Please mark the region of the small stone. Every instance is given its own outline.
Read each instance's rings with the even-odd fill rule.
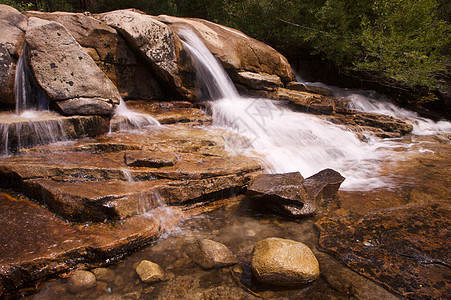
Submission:
[[[151,283],[158,282],[164,279],[164,271],[158,264],[145,260],[144,260],[136,267],[136,271],[140,278],[144,283]]]
[[[96,278],[94,274],[88,271],[80,270],[76,270],[69,279],[68,282],[68,290],[72,293],[79,293],[88,289],[92,288],[96,286]]]
[[[125,281],[123,277],[121,275],[117,275],[114,279],[114,283],[116,286],[120,286],[124,285]]]
[[[295,286],[316,280],[320,276],[319,264],[316,258],[310,248],[304,244],[296,241],[278,238],[268,238],[257,242],[253,250],[251,263],[253,273],[258,280],[264,283],[286,286]]]
[[[97,280],[106,281],[113,281],[115,278],[115,274],[113,270],[106,268],[97,268],[90,271],[95,275]]]
[[[211,240],[205,239],[194,241],[188,248],[188,254],[196,264],[205,269],[220,268],[230,266],[236,264],[237,262],[236,256],[224,245],[220,243]]]

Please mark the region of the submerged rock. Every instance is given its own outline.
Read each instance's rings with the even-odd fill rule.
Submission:
[[[439,299],[448,295],[451,288],[450,273],[451,262],[449,252],[451,245],[449,238],[449,229],[451,225],[449,205],[445,203],[439,204],[431,204],[427,203],[420,205],[416,204],[398,208],[390,208],[367,214],[363,216],[357,215],[348,217],[326,218],[319,220],[316,224],[320,231],[319,243],[322,248],[338,258],[354,271],[371,279],[393,292],[403,297],[407,296],[416,299]]]
[[[96,286],[96,278],[94,274],[88,271],[80,270],[76,270],[68,280],[68,290],[72,293],[79,293]]]
[[[6,5],[0,4],[0,27],[2,31],[0,35],[0,104],[5,104],[10,106],[14,106],[14,84],[16,63],[19,56],[21,47],[24,39],[25,32],[27,25],[27,19],[18,11],[14,8]]]
[[[188,248],[188,253],[195,263],[205,269],[220,268],[230,266],[236,264],[237,262],[236,256],[223,244],[207,239],[203,239],[194,241]]]
[[[142,260],[136,268],[136,271],[140,278],[142,282],[147,283],[152,283],[162,281],[164,278],[164,271],[158,264],[151,262],[147,260]]]
[[[309,197],[303,185],[304,178],[302,176],[299,172],[292,172],[294,173],[276,174],[261,174],[252,179],[248,186],[247,193],[248,196],[259,201],[273,209],[283,214],[296,217],[314,214],[316,210],[316,205]]]
[[[112,113],[114,104],[119,104],[120,95],[117,89],[107,76],[102,72],[91,58],[76,41],[66,28],[58,23],[33,17],[29,19],[27,32],[25,38],[27,45],[27,61],[34,74],[37,84],[44,90],[50,101],[54,100],[64,114],[99,114],[104,115]]]
[[[115,277],[115,273],[113,270],[106,268],[95,268],[97,269],[92,269],[91,271],[95,276],[97,281],[98,280],[103,281],[107,281],[111,282],[113,281]]]
[[[316,280],[320,276],[319,264],[316,258],[310,248],[304,244],[296,241],[278,238],[268,238],[258,242],[254,247],[251,261],[253,274],[260,282],[277,285],[290,286],[295,286]]]

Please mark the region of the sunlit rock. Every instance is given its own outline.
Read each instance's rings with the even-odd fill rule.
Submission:
[[[294,75],[286,58],[269,46],[252,38],[237,30],[221,25],[201,19],[178,18],[164,15],[158,17],[159,20],[169,25],[173,30],[177,31],[185,27],[189,27],[195,31],[213,54],[221,63],[224,68],[232,74],[241,71],[246,71],[256,73],[265,73],[269,75],[277,75],[282,82],[288,82],[294,80]]]
[[[191,61],[182,47],[180,39],[172,31],[168,26],[151,16],[128,10],[118,10],[97,15],[96,17],[103,22],[114,28],[123,35],[131,47],[141,53],[152,66],[157,75],[166,82],[170,88],[174,88],[177,92],[179,96],[189,99],[195,98],[197,93],[194,86],[194,80],[193,73],[194,69]]]
[[[220,268],[230,266],[236,264],[237,262],[236,256],[223,244],[207,239],[196,240],[196,241],[189,245],[188,249],[188,253],[195,263],[205,269]]]
[[[157,264],[147,260],[142,260],[136,268],[136,271],[140,278],[142,282],[147,283],[152,283],[162,281],[164,278],[164,270]]]
[[[154,75],[152,74],[150,65],[146,64],[140,57],[137,57],[133,51],[115,29],[95,18],[91,16],[81,13],[55,12],[51,13],[47,12],[28,11],[24,14],[29,17],[35,17],[60,23],[68,30],[75,39],[93,59],[101,69],[116,86],[124,99],[162,99],[163,93]]]
[[[262,282],[276,285],[291,286],[295,286],[316,280],[320,276],[319,264],[316,258],[310,248],[304,244],[296,241],[278,238],[268,238],[258,242],[254,247],[252,254],[252,269],[253,273],[257,279]]]
[[[83,105],[79,106],[75,104],[59,106],[64,114],[100,114],[108,114],[112,112],[114,104],[119,104],[120,95],[116,87],[98,67],[92,59],[61,24],[32,17],[30,19],[25,39],[27,43],[27,59],[35,77],[37,83],[45,92],[52,102],[57,102],[83,98]]]

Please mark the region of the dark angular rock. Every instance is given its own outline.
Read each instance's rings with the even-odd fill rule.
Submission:
[[[271,208],[283,214],[296,217],[314,214],[316,210],[316,205],[309,197],[303,185],[304,178],[302,176],[299,172],[292,172],[294,173],[276,174],[264,174],[256,176],[248,185],[247,194],[250,197],[262,202]]]
[[[345,179],[340,173],[334,170],[330,169],[325,169],[314,175],[308,178],[303,181],[303,185],[307,193],[311,199],[315,199],[318,204],[323,200],[327,200],[326,201],[334,199],[341,184]]]

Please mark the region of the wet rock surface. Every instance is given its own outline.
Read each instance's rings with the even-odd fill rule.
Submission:
[[[321,219],[317,224],[321,231],[320,246],[337,257],[358,273],[373,279],[378,283],[402,296],[413,297],[417,299],[439,298],[444,293],[448,293],[451,288],[449,280],[451,262],[449,258],[449,250],[451,246],[446,228],[450,228],[450,210],[436,205],[428,207],[422,206],[394,209],[369,214],[359,218]]]
[[[199,239],[191,244],[188,249],[188,254],[193,260],[196,264],[205,269],[218,268],[230,266],[236,264],[237,260],[234,254],[223,244],[207,239]]]
[[[14,87],[15,70],[17,61],[24,38],[27,25],[27,19],[20,12],[13,8],[6,5],[0,4],[0,25],[2,29],[2,33],[0,36],[0,103],[12,106],[15,104],[13,95]]]
[[[277,285],[294,286],[313,281],[318,278],[320,273],[318,261],[311,250],[305,244],[291,240],[276,238],[268,238],[258,242],[255,246],[252,253],[252,270],[257,279],[262,282]]]
[[[108,132],[108,128],[109,124],[107,119],[99,116],[74,116],[66,117],[58,115],[54,113],[46,112],[42,112],[36,117],[31,118],[21,117],[11,113],[0,113],[0,131],[3,133],[2,146],[0,150],[0,154],[5,154],[18,152],[22,148],[27,148],[48,143],[72,139],[96,136]],[[47,128],[47,130],[42,130],[42,128]]]
[[[147,284],[156,282],[160,281],[164,279],[164,270],[157,264],[147,260],[142,260],[136,268],[136,271],[140,278],[142,282],[147,283]]]
[[[80,270],[78,270],[74,272],[68,280],[68,290],[72,293],[78,293],[95,287],[96,285],[96,278],[94,274],[88,271]]]
[[[341,174],[331,169],[326,169],[306,179],[298,172],[279,174],[262,174],[255,177],[249,183],[246,194],[256,201],[278,212],[289,216],[296,217],[308,216],[315,214],[318,208],[326,201],[330,201],[336,198],[337,192],[341,184],[345,179]]]

